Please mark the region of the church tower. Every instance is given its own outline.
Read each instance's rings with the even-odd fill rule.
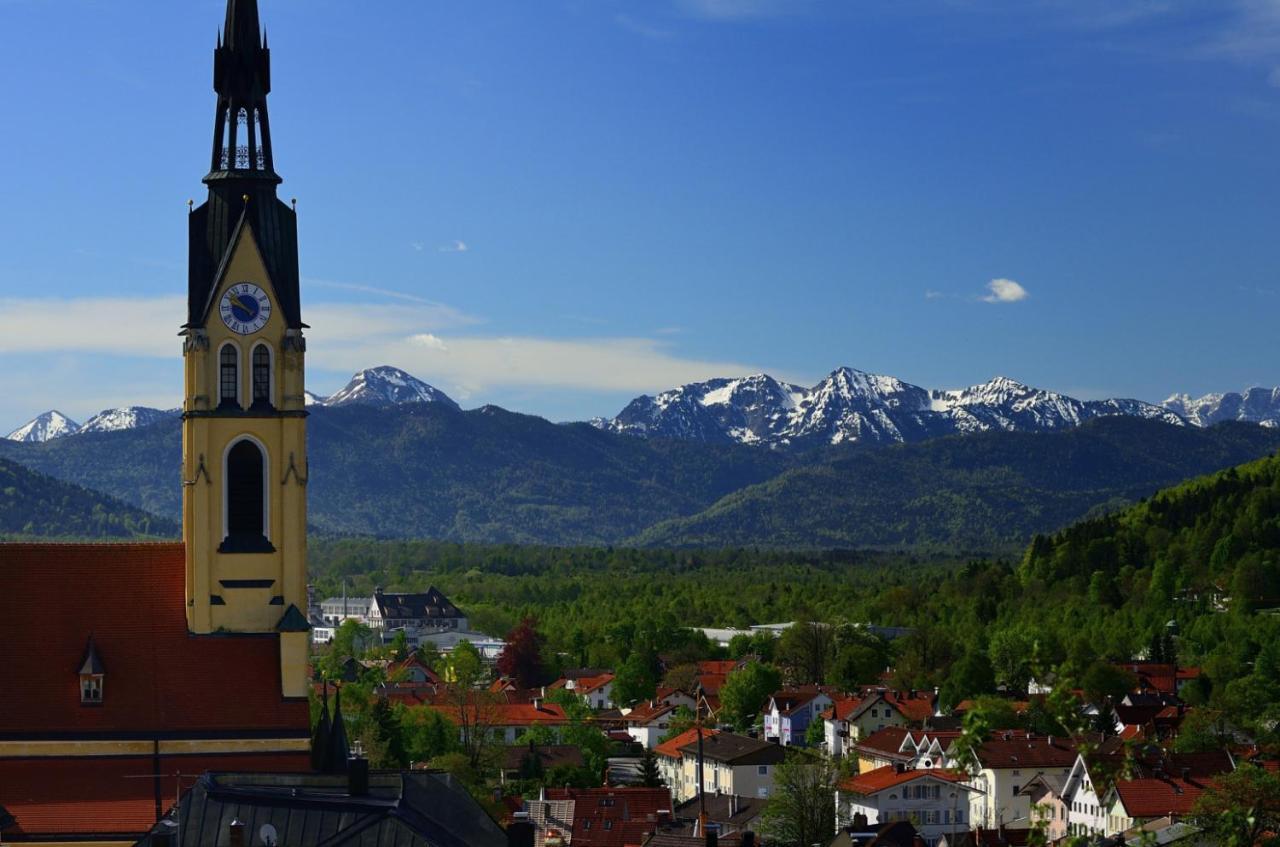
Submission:
[[[183,422],[183,529],[185,546],[187,621],[192,633],[281,633],[282,677],[286,696],[305,696],[306,620],[306,489],[308,470],[305,431],[304,368],[305,344],[300,306],[296,213],[275,195],[282,179],[276,174],[267,101],[271,86],[270,51],[260,29],[257,0],[228,0],[225,26],[214,53],[214,80],[217,102],[206,202],[189,214],[189,303],[184,335],[185,391]]]

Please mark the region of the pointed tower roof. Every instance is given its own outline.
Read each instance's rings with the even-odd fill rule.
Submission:
[[[93,635],[89,634],[84,656],[77,674],[82,675],[105,675],[105,668],[97,652]]]
[[[326,764],[325,771],[329,773],[346,773],[348,767],[349,751],[349,746],[345,728],[345,722],[341,710],[341,688],[337,687],[335,693],[335,704],[332,722],[332,728],[326,751]]]
[[[311,746],[311,766],[314,771],[321,772],[325,771],[329,738],[332,731],[332,724],[329,716],[328,701],[328,683],[326,679],[323,684],[322,705],[319,719],[313,731]]]
[[[260,39],[260,21],[257,0],[228,0],[228,4],[224,29],[224,45],[232,49],[258,48],[262,46]]]

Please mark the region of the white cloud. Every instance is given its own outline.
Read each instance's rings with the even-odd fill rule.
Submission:
[[[657,40],[663,40],[671,38],[673,34],[670,30],[663,29],[644,22],[624,13],[615,14],[615,22],[621,27],[646,38]]]
[[[1009,279],[999,278],[990,281],[986,286],[989,293],[981,298],[985,303],[1013,303],[1027,299],[1029,294],[1024,287],[1017,282]]]
[[[309,364],[323,373],[347,374],[378,364],[393,363],[464,398],[501,389],[537,388],[597,392],[652,392],[708,377],[759,372],[759,364],[682,356],[669,341],[658,337],[604,337],[565,339],[531,336],[470,334],[478,320],[444,304],[416,303],[307,303]],[[7,398],[0,414],[13,427],[48,408],[59,408],[71,416],[92,414],[103,408],[128,404],[176,406],[181,389],[181,341],[177,335],[187,307],[183,297],[0,300],[0,354],[26,357],[29,363],[0,379],[0,397]]]
[[[943,298],[947,295],[940,291],[929,289],[931,290],[926,290],[924,295],[926,300],[934,300]]]
[[[460,240],[455,240],[438,248],[438,252],[445,253],[464,253],[469,251],[469,246],[464,242]]]
[[[702,19],[723,21],[776,16],[804,11],[811,5],[811,0],[677,0],[677,5],[685,14]]]

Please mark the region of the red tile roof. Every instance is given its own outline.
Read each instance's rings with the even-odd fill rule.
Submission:
[[[151,757],[130,758],[49,759],[0,759],[0,800],[18,822],[5,835],[33,837],[108,835],[138,837],[156,823],[155,764]],[[167,757],[161,760],[160,810],[163,815],[175,801],[176,787],[190,788],[199,774],[209,770],[230,770],[264,772],[308,771],[310,766],[308,754]]]
[[[626,723],[642,725],[646,724],[665,714],[676,711],[677,706],[655,701],[645,701],[635,705],[624,717]]]
[[[1025,732],[998,732],[982,744],[976,751],[979,760],[984,768],[998,769],[1013,768],[1071,768],[1079,753],[1069,739],[1053,738],[1037,735],[1028,737]]]
[[[571,842],[575,847],[640,847],[648,836],[657,830],[658,811],[665,811],[669,817],[672,810],[671,792],[666,788],[626,788],[567,789],[550,789],[545,793],[549,801],[574,800],[574,806]]]
[[[605,673],[600,675],[591,677],[587,677],[577,680],[575,691],[579,694],[587,694],[606,686],[615,679],[614,673]]]
[[[739,668],[741,662],[737,660],[704,660],[697,663],[698,672],[700,676],[713,675],[726,676]]]
[[[1173,779],[1145,778],[1147,779],[1123,780],[1116,782],[1115,789],[1128,816],[1135,818],[1147,818],[1166,816],[1184,816],[1190,813],[1196,801],[1212,783],[1208,781]]]
[[[879,756],[904,757],[900,750],[903,740],[912,732],[903,727],[888,726],[875,732],[860,740],[855,745],[856,750]]]
[[[543,703],[539,708],[530,703],[513,703],[497,702],[475,706],[461,707],[452,704],[428,706],[457,724],[461,715],[466,714],[474,721],[479,717],[479,721],[491,727],[524,726],[543,724],[551,726],[567,724],[568,720],[562,708],[558,705]]]
[[[0,733],[36,738],[59,732],[83,736],[99,733],[153,734],[159,732],[197,733],[248,729],[303,736],[309,734],[309,709],[306,700],[286,701],[281,696],[278,635],[189,635],[185,617],[185,568],[183,544],[0,544],[0,644],[4,644],[6,687],[0,717]],[[104,696],[100,706],[81,706],[77,670],[91,633],[105,669]]]
[[[955,783],[963,783],[968,779],[968,775],[961,771],[934,769],[923,769],[899,771],[893,766],[889,765],[855,775],[840,782],[839,790],[865,795],[873,794],[912,781],[929,777]]]

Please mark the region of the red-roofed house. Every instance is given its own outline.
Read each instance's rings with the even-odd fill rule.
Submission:
[[[899,766],[888,766],[855,775],[840,782],[836,792],[836,828],[840,829],[852,823],[855,815],[861,814],[873,825],[881,825],[903,820],[912,821],[927,844],[934,845],[941,836],[968,828],[969,797],[978,790],[967,783],[968,773],[941,769],[914,770]]]
[[[850,697],[837,699],[824,715],[824,738],[827,750],[832,756],[839,757],[855,742],[887,727],[901,727],[918,725],[934,715],[936,708],[935,695],[930,691],[911,691],[903,692],[878,687],[865,689]]]
[[[551,847],[555,845],[579,847],[639,847],[652,834],[672,820],[672,803],[670,790],[663,788],[614,787],[610,788],[544,790],[537,799],[526,799],[525,809],[535,827],[535,847]]]
[[[1068,778],[1078,755],[1075,744],[1069,739],[1040,735],[1023,731],[998,731],[976,749],[971,761],[956,761],[954,744],[948,751],[949,763],[956,767],[971,768],[977,773],[970,783],[980,790],[972,796],[970,815],[972,821],[984,827],[1025,826],[1030,817],[1030,798],[1020,789],[1037,774]]]
[[[657,745],[654,749],[658,764],[659,771],[665,784],[674,787],[677,800],[682,800],[683,796],[680,788],[684,781],[682,761],[683,757],[682,748],[691,743],[696,744],[699,730],[695,727],[677,735]],[[704,742],[721,731],[705,727],[702,731]]]
[[[1158,818],[1167,817],[1174,821],[1190,816],[1198,798],[1214,783],[1210,780],[1176,777],[1119,780],[1108,790],[1103,802],[1106,813],[1106,835],[1113,835]]]
[[[678,707],[669,702],[653,700],[642,702],[627,710],[623,714],[628,734],[647,749],[653,749],[670,728],[670,722]]]
[[[477,728],[482,727],[496,739],[507,745],[519,743],[527,731],[535,725],[539,725],[560,729],[568,724],[568,719],[560,706],[539,701],[531,703],[513,703],[498,701],[462,706],[450,703],[431,705],[427,707],[438,712],[461,729],[464,716],[466,725]]]

